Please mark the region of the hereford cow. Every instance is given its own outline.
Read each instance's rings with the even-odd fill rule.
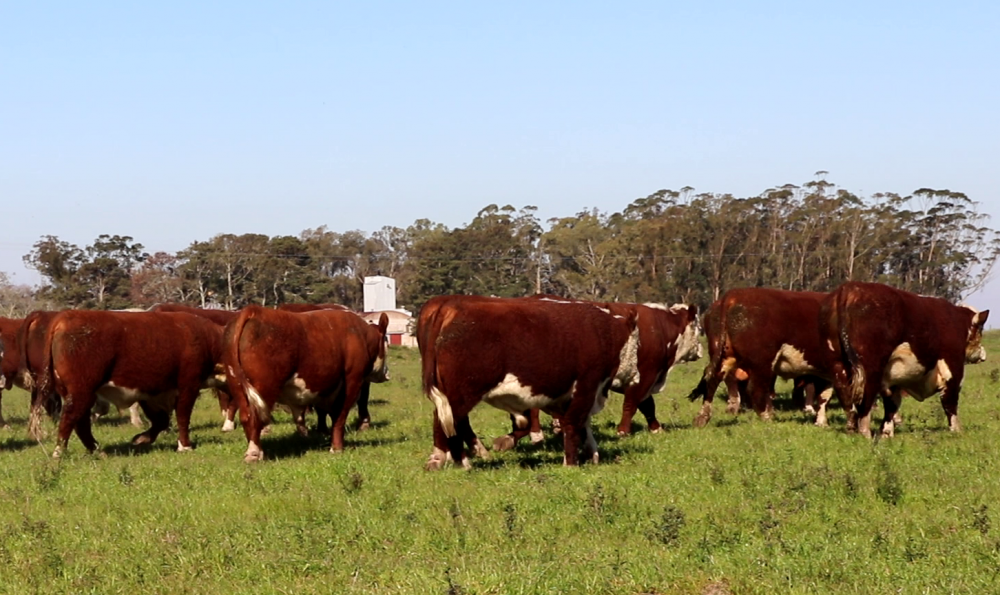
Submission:
[[[263,460],[264,454],[260,447],[260,430],[268,423],[275,403],[283,403],[291,408],[300,432],[305,433],[303,414],[306,407],[319,405],[335,415],[331,443],[331,453],[344,449],[344,427],[347,415],[367,381],[381,382],[388,379],[386,352],[388,316],[383,313],[377,326],[371,325],[352,312],[326,309],[295,313],[249,306],[227,327],[225,360],[230,391],[238,400],[242,422],[248,441],[245,462]]]
[[[361,393],[357,401],[358,417],[356,428],[359,432],[370,429],[371,419],[369,408],[370,389],[371,383],[367,380],[363,385]],[[277,309],[290,312],[305,312],[323,309],[338,310],[357,313],[344,305],[331,303],[315,304],[286,303],[279,305]],[[317,429],[324,434],[327,430],[327,416],[333,417],[331,413],[320,408],[316,410],[318,419]]]
[[[709,348],[713,358],[706,367],[703,379],[705,384],[703,406],[693,422],[699,427],[706,425],[712,414],[712,402],[719,383],[735,370],[743,370],[747,376],[747,387],[753,407],[763,419],[772,417],[774,386],[777,377],[790,378],[810,376],[813,381],[830,376],[831,361],[826,349],[822,348],[818,325],[820,304],[827,294],[812,292],[797,292],[764,288],[743,288],[728,291],[720,301],[717,345],[710,337]],[[817,421],[825,423],[825,410]],[[717,330],[713,321],[708,327]]]
[[[11,390],[17,381],[17,369],[20,351],[17,341],[17,332],[24,320],[0,317],[0,338],[4,346],[2,358],[0,358],[0,429],[4,429],[9,427],[2,414],[2,396],[4,390]]]
[[[849,282],[842,285],[823,302],[820,321],[825,346],[834,362],[834,384],[846,410],[850,411],[852,403],[856,410],[848,416],[848,431],[856,430],[871,438],[870,417],[875,398],[882,396],[885,413],[880,433],[888,437],[894,434],[894,414],[898,411],[903,391],[921,401],[939,392],[950,430],[960,431],[957,406],[966,363],[974,364],[986,360],[985,350],[981,343],[983,330],[989,311],[978,312],[969,306],[956,306],[943,299],[922,296],[876,283]]]
[[[649,303],[645,304],[597,303],[599,307],[607,308],[613,313],[626,316],[631,309],[637,310],[637,325],[639,341],[636,364],[621,367],[611,386],[611,390],[624,395],[622,415],[617,431],[621,436],[632,432],[632,420],[637,410],[643,413],[649,430],[655,434],[662,428],[655,415],[655,402],[652,395],[662,390],[668,373],[675,364],[699,359],[701,355],[700,335],[701,331],[698,321],[696,305],[676,304],[670,307],[660,304]],[[537,411],[532,411],[529,417],[531,424],[530,430],[519,429],[513,422],[512,433],[494,440],[494,448],[498,450],[509,449],[526,434],[530,434],[536,443],[541,437]],[[531,299],[552,300],[565,300],[552,296],[535,296]]]
[[[222,356],[222,328],[205,318],[187,313],[147,312],[64,311],[55,316],[50,325],[44,346],[47,359],[39,383],[39,391],[44,392],[51,386],[63,399],[63,410],[59,425],[57,444],[53,456],[58,457],[66,447],[70,434],[74,429],[86,448],[93,452],[98,446],[92,434],[89,412],[99,396],[122,408],[138,401],[152,426],[136,436],[132,440],[133,445],[150,444],[169,426],[171,412],[176,408],[178,431],[178,451],[190,450],[189,427],[191,413],[200,389],[218,386],[217,368]]]
[[[148,311],[157,312],[183,312],[193,314],[207,319],[223,328],[230,322],[235,319],[238,313],[227,310],[191,307],[183,304],[171,303],[162,303],[151,307]],[[218,401],[223,422],[222,431],[229,432],[235,430],[235,418],[237,410],[237,403],[232,399],[224,385],[212,388]]]
[[[722,299],[714,301],[703,316],[702,322],[708,345],[709,361],[715,361],[721,351],[722,331]],[[739,367],[734,367],[727,372],[721,381],[726,385],[728,398],[726,412],[734,415],[739,413],[742,401],[741,395],[748,394],[748,374]],[[829,384],[822,379],[814,376],[803,376],[795,379],[792,396],[793,400],[804,402],[804,412],[810,415],[818,415],[814,406],[817,386],[824,395],[829,394],[823,392]],[[705,396],[707,389],[707,379],[703,377],[687,398],[692,401]],[[819,413],[825,421],[825,407]],[[826,400],[821,400],[822,405],[826,405]],[[826,425],[824,421],[818,425]]]
[[[603,409],[611,383],[623,362],[634,362],[638,348],[637,313],[633,306],[624,317],[594,304],[559,300],[533,300],[455,296],[444,296],[430,300],[420,312],[417,335],[422,361],[423,389],[434,405],[434,448],[426,468],[439,469],[450,459],[470,467],[462,445],[475,439],[468,420],[469,411],[482,400],[517,416],[534,407],[559,417],[563,426],[565,465],[576,465],[582,445],[587,458],[598,462],[597,446],[589,426],[591,415]]]

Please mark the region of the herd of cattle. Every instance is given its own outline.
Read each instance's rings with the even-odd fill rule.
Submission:
[[[711,417],[713,399],[720,384],[728,386],[730,412],[737,413],[743,396],[761,417],[770,418],[776,378],[794,379],[818,425],[826,425],[826,405],[835,392],[847,413],[847,429],[871,437],[870,417],[875,400],[881,395],[885,412],[880,433],[892,436],[903,394],[922,400],[939,392],[950,430],[960,430],[956,409],[966,363],[983,362],[982,332],[989,313],[878,284],[848,282],[829,294],[758,288],[732,289],[700,316],[695,305],[599,303],[543,295],[521,298],[442,296],[429,300],[420,311],[416,333],[421,357],[423,390],[433,405],[433,449],[426,468],[438,469],[450,461],[468,468],[470,455],[489,456],[470,424],[469,413],[481,400],[511,414],[513,430],[493,443],[496,450],[510,448],[523,436],[541,440],[538,410],[553,415],[553,427],[563,433],[565,465],[599,458],[589,419],[604,407],[610,389],[625,395],[618,433],[629,434],[636,410],[643,413],[652,432],[660,428],[652,395],[662,389],[674,364],[700,359],[702,328],[707,338],[709,360],[691,398],[705,400],[694,424],[703,427]],[[237,410],[248,442],[245,461],[262,460],[261,438],[278,403],[290,409],[299,433],[306,433],[305,413],[315,410],[321,431],[332,417],[331,451],[343,450],[347,414],[356,403],[362,429],[371,421],[367,408],[370,384],[388,381],[385,313],[374,325],[340,305],[285,305],[272,309],[252,305],[234,313],[165,303],[143,312],[82,311],[34,312],[23,320],[0,318],[0,391],[15,384],[31,392],[30,433],[39,436],[42,411],[59,420],[54,456],[59,457],[74,430],[88,451],[97,449],[91,421],[102,403],[144,412],[151,426],[133,438],[133,445],[151,444],[177,414],[178,452],[192,449],[188,427],[195,400],[203,389],[215,389],[225,419],[222,431],[233,430]]]

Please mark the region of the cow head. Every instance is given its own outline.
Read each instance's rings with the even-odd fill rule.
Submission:
[[[387,360],[387,348],[388,338],[386,334],[388,323],[388,317],[386,313],[382,311],[377,325],[378,335],[378,351],[369,380],[373,382],[385,382],[389,380],[389,372]]]
[[[985,323],[988,317],[989,311],[975,312],[972,308],[968,308],[974,311],[968,333],[968,338],[966,348],[966,362],[970,364],[980,363],[986,360],[986,354],[985,349],[982,345],[982,337]]]
[[[702,347],[700,339],[703,333],[698,314],[698,307],[693,304],[676,304],[670,307],[670,311],[678,316],[683,329],[677,340],[677,347],[674,361],[677,363],[695,361],[702,357]]]

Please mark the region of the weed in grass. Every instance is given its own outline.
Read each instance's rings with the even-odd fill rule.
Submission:
[[[710,469],[710,481],[715,485],[721,485],[725,484],[725,473],[722,467],[718,465],[713,465]]]
[[[902,500],[904,492],[901,480],[898,475],[889,465],[887,458],[880,457],[879,462],[878,479],[876,491],[877,497],[884,502],[893,506],[897,506]]]
[[[35,478],[39,493],[53,490],[59,485],[62,467],[58,461],[46,461],[41,467],[41,469]]]
[[[672,545],[680,539],[681,531],[687,522],[683,511],[673,506],[667,505],[659,520],[655,523],[653,528],[650,533],[650,538],[655,541],[668,546]]]
[[[922,535],[918,537],[911,535],[907,540],[904,549],[904,557],[907,562],[913,562],[924,559],[928,557],[928,543],[926,538]]]
[[[598,516],[603,516],[605,512],[605,504],[606,496],[604,492],[603,486],[599,483],[594,486],[589,495],[588,500],[590,509]]]
[[[119,474],[118,478],[120,484],[127,487],[132,486],[134,482],[134,478],[127,466],[123,466]]]
[[[461,586],[454,582],[451,576],[451,569],[449,566],[445,571],[445,576],[448,587],[446,593],[448,595],[461,595],[465,593],[465,591]]]
[[[972,510],[973,521],[972,519],[972,527],[980,532],[982,536],[986,537],[989,533],[991,526],[991,524],[988,512],[988,507],[985,503],[978,507],[974,507]]]
[[[989,376],[990,382],[994,384],[1000,383],[1000,367],[995,367],[990,370]]]
[[[363,476],[358,471],[352,471],[345,476],[342,480],[342,484],[344,491],[348,494],[355,494],[359,492],[363,486],[364,480]]]
[[[508,502],[503,506],[504,516],[504,523],[508,539],[514,539],[518,533],[518,518],[515,505]]]

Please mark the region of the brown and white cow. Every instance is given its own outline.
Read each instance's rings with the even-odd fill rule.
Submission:
[[[17,370],[20,351],[17,339],[17,333],[24,319],[0,317],[0,339],[4,343],[3,355],[0,359],[0,406],[2,406],[2,396],[4,390],[10,390],[20,383],[17,377]],[[2,414],[2,408],[0,408],[0,430],[9,427]]]
[[[703,315],[702,323],[707,341],[710,362],[716,361],[722,347],[722,299],[714,301]],[[739,413],[742,402],[742,395],[748,395],[748,374],[739,367],[734,367],[727,372],[722,381],[726,386],[728,398],[726,412],[734,415]],[[818,415],[814,405],[817,387],[822,393],[830,384],[821,378],[806,375],[796,378],[794,382],[792,398],[796,401],[804,402],[804,412],[810,415]],[[688,396],[689,400],[693,401],[705,396],[707,389],[707,381],[704,376]]]
[[[239,402],[241,419],[248,441],[245,462],[263,460],[264,453],[260,446],[260,430],[268,423],[275,404],[281,403],[291,408],[300,432],[305,432],[303,415],[306,407],[320,405],[335,415],[330,452],[341,451],[344,447],[344,427],[349,410],[355,403],[366,381],[384,381],[389,377],[386,356],[386,331],[389,318],[383,313],[377,326],[371,325],[352,312],[326,309],[295,313],[250,306],[241,311],[239,317],[227,327],[225,359],[229,389]]]
[[[797,292],[765,288],[742,288],[729,290],[720,300],[718,326],[712,321],[705,325],[710,329],[709,349],[712,356],[702,379],[705,384],[703,406],[693,422],[699,427],[706,425],[712,414],[712,404],[717,387],[727,376],[738,370],[745,372],[752,405],[761,418],[770,419],[773,409],[774,385],[777,377],[792,379],[808,375],[813,383],[830,377],[831,360],[821,341],[818,322],[820,305],[826,294],[814,292]],[[737,412],[739,404],[737,391],[736,398],[731,393],[730,412]],[[817,425],[825,425],[825,410],[822,406],[817,416]],[[718,339],[712,336],[718,331]]]
[[[238,312],[219,309],[200,308],[176,303],[161,303],[149,308],[150,312],[183,312],[196,315],[207,319],[223,328],[237,317]],[[238,408],[236,402],[229,394],[225,386],[222,385],[212,388],[218,401],[223,422],[221,430],[226,433],[235,430],[235,418]]]
[[[636,360],[622,365],[612,383],[611,390],[624,395],[622,415],[617,431],[621,436],[632,432],[632,420],[637,410],[643,413],[649,430],[654,433],[660,431],[661,425],[655,416],[655,401],[652,395],[660,392],[665,384],[668,372],[678,363],[695,361],[701,357],[701,347],[699,339],[701,331],[697,315],[697,306],[686,304],[676,304],[670,307],[661,304],[594,303],[599,307],[605,308],[618,315],[625,316],[633,309],[637,312],[638,348],[636,353],[630,354]],[[532,411],[530,417],[531,431],[518,428],[515,421],[511,433],[494,440],[494,448],[498,450],[509,449],[526,434],[532,434],[532,441],[537,442],[540,438],[540,428],[537,411]],[[530,299],[554,301],[568,301],[563,298],[552,296],[534,296]]]
[[[922,296],[877,283],[848,282],[842,285],[823,302],[820,321],[826,349],[834,360],[834,383],[846,410],[855,409],[848,417],[848,431],[856,430],[866,437],[871,437],[870,416],[876,397],[882,395],[884,412],[881,434],[888,437],[894,434],[894,414],[898,411],[903,391],[920,401],[939,393],[950,430],[959,432],[958,399],[966,365],[985,361],[986,353],[981,343],[983,330],[989,311],[979,312],[969,306],[952,304],[944,299]]]
[[[358,415],[356,430],[361,431],[369,430],[371,423],[371,418],[369,410],[369,405],[371,382],[365,381],[361,393],[357,401]],[[277,309],[290,312],[305,312],[323,309],[339,310],[353,313],[361,315],[344,305],[332,303],[312,304],[292,303],[280,304]],[[317,429],[324,434],[327,430],[327,416],[334,417],[331,413],[319,407],[316,411],[318,419]]]
[[[149,312],[116,312],[71,310],[61,312],[54,317],[47,332],[44,349],[47,359],[39,383],[39,391],[44,393],[51,386],[63,399],[63,408],[58,430],[57,445],[53,455],[57,458],[66,447],[71,432],[75,430],[83,445],[92,452],[98,447],[92,433],[90,411],[99,396],[121,408],[139,402],[151,425],[149,429],[135,436],[132,441],[133,445],[150,444],[169,426],[171,413],[176,409],[178,430],[178,451],[190,450],[189,426],[192,409],[200,390],[218,385],[217,368],[222,356],[222,328],[205,318],[187,313]]]
[[[633,306],[624,317],[594,304],[559,300],[534,300],[456,296],[432,298],[421,311],[416,335],[421,353],[424,392],[434,404],[434,448],[426,468],[439,469],[450,459],[469,467],[463,444],[475,439],[467,415],[481,400],[517,416],[534,407],[559,417],[563,427],[565,465],[576,465],[582,445],[586,457],[597,463],[597,446],[590,428],[590,417],[602,409],[612,382],[622,362],[638,349],[637,314]]]

